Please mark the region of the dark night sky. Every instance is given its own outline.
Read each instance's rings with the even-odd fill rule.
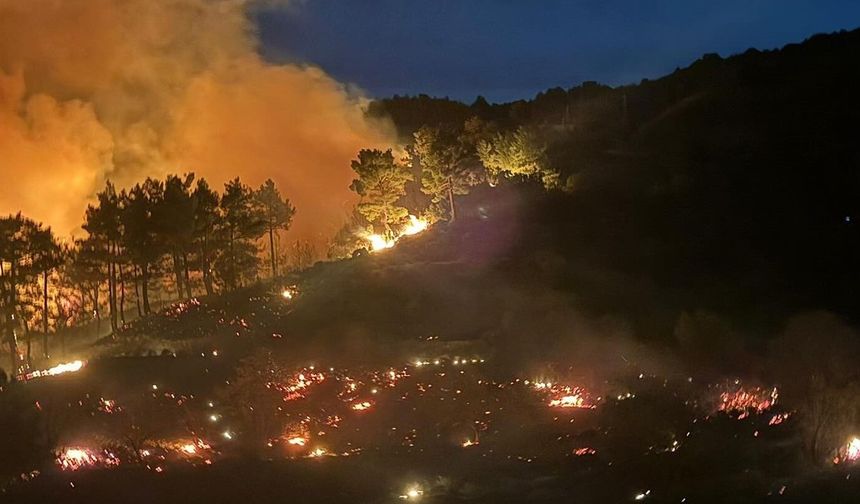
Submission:
[[[339,80],[356,84],[372,96],[425,93],[471,101],[479,93],[494,102],[527,97],[552,86],[568,87],[589,79],[615,85],[661,76],[711,51],[726,56],[752,47],[767,49],[802,40],[811,34],[860,27],[860,1],[856,0],[567,0],[303,0],[282,11],[264,11],[258,15],[263,55],[274,61],[309,62],[320,66]]]

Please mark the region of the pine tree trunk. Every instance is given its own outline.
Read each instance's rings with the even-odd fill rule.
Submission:
[[[234,247],[234,232],[231,227],[229,235],[229,259],[230,263],[229,270],[229,281],[230,291],[235,290],[237,282],[237,275],[235,258]]]
[[[211,265],[208,253],[208,241],[207,236],[204,235],[201,245],[200,255],[201,259],[201,268],[203,276],[203,281],[207,296],[212,296],[214,292],[211,274]]]
[[[181,266],[180,266],[178,253],[175,250],[172,254],[173,267],[176,284],[177,299],[182,299],[184,286],[181,271]]]
[[[456,218],[454,202],[453,186],[450,177],[448,180],[448,199],[450,210],[450,222],[453,222]]]
[[[9,375],[12,377],[17,377],[17,343],[14,326],[14,308],[17,304],[16,295],[16,271],[15,260],[13,257],[9,271],[10,279],[10,289],[8,298],[9,302],[6,311],[6,319],[7,337],[10,351],[11,367]]]
[[[204,285],[206,292],[207,296],[212,296],[214,293],[214,289],[210,271],[209,270],[209,266],[207,265],[205,270],[203,273],[203,277]]]
[[[186,252],[183,252],[181,257],[184,275],[184,280],[186,292],[186,297],[189,299],[193,297],[193,294],[190,279],[187,254]]]
[[[383,210],[383,214],[382,214],[384,226],[384,234],[386,241],[393,239],[393,232],[389,224],[387,210]]]
[[[138,317],[140,319],[143,315],[141,310],[140,293],[140,285],[139,287],[140,280],[140,276],[137,271],[137,268],[135,267],[134,285],[135,293],[135,299]]]
[[[49,358],[48,338],[49,324],[48,301],[48,270],[43,271],[43,355],[45,359]]]
[[[118,264],[119,272],[120,291],[119,300],[119,313],[121,324],[123,327],[126,325],[125,314],[125,292],[124,273],[122,263]]]
[[[151,313],[151,309],[149,301],[148,290],[149,276],[148,265],[144,264],[141,269],[142,273],[141,286],[142,292],[143,308],[144,314],[148,315]]]
[[[101,316],[99,302],[99,294],[100,284],[96,283],[94,290],[93,300],[94,310],[95,315],[97,323],[96,327],[97,335],[100,334]]]
[[[23,326],[25,331],[26,337],[26,360],[28,368],[32,367],[32,354],[31,350],[32,346],[32,336],[31,331],[29,325],[24,317],[20,317]]]
[[[274,243],[274,233],[273,226],[270,225],[268,231],[269,231],[270,245],[270,256],[271,262],[272,278],[276,278],[277,274]]]
[[[111,243],[109,246],[109,306],[110,315],[111,333],[113,335],[117,332],[118,326],[116,291],[116,264],[114,260],[115,245]]]

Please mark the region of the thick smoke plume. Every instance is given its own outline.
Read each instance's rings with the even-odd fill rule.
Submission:
[[[362,100],[316,67],[269,64],[258,56],[256,32],[248,14],[252,2],[241,0],[0,0],[0,177],[0,213],[21,211],[54,227],[61,234],[77,232],[85,205],[109,178],[122,188],[145,177],[192,171],[218,185],[237,175],[253,186],[271,177],[298,208],[293,236],[320,240],[334,233],[353,201],[348,189],[351,177],[349,162],[359,148],[388,146],[393,138],[391,126],[368,121],[362,113]]]

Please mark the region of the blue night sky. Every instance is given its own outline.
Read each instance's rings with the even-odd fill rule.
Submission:
[[[480,93],[493,102],[527,98],[548,87],[568,87],[590,79],[614,86],[660,76],[711,51],[726,56],[751,48],[768,49],[803,40],[812,34],[860,27],[860,0],[590,0],[304,0],[282,9],[261,11],[257,15],[264,57],[277,62],[306,62],[318,65],[340,81],[355,84],[374,97],[423,93],[471,101]]]

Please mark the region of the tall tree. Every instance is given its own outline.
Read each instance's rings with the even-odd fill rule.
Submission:
[[[42,299],[43,357],[49,359],[48,337],[49,327],[49,305],[48,284],[50,272],[59,266],[62,261],[61,248],[53,234],[52,230],[49,228],[39,229],[34,233],[32,246],[34,254],[33,261],[33,268],[41,275]],[[28,343],[28,362],[30,360]]]
[[[139,271],[144,314],[152,313],[149,299],[149,285],[154,269],[164,253],[164,240],[159,234],[159,223],[156,216],[155,211],[163,198],[164,188],[162,182],[148,178],[142,184],[137,184],[127,192],[123,191],[122,196],[123,203],[121,217],[124,231],[123,236],[123,244],[129,259]]]
[[[65,270],[67,276],[72,284],[77,286],[80,292],[82,306],[88,301],[93,309],[84,311],[92,314],[96,321],[96,332],[100,331],[101,316],[100,289],[101,284],[106,280],[106,270],[102,267],[100,244],[96,243],[99,241],[91,236],[84,239],[77,239],[70,251],[70,257]]]
[[[448,218],[452,221],[456,219],[455,196],[468,194],[471,186],[478,184],[481,180],[478,161],[474,146],[468,142],[466,137],[449,128],[424,126],[415,132],[411,153],[421,167],[421,191],[431,197],[432,202],[437,205],[446,200],[448,207]]]
[[[18,213],[4,218],[0,218],[0,310],[2,310],[2,323],[9,349],[11,364],[11,375],[15,376],[18,372],[20,366],[18,349],[17,330],[22,318],[19,314],[20,304],[18,289],[34,275],[33,260],[37,254],[34,248],[35,236],[43,231],[42,226]]]
[[[188,265],[188,255],[192,245],[194,230],[194,219],[192,195],[190,191],[194,178],[194,174],[187,174],[181,178],[175,175],[168,175],[164,183],[163,197],[158,201],[154,209],[158,223],[159,233],[165,244],[171,257],[178,298],[182,298],[183,294],[188,298],[192,297]]]
[[[391,239],[395,236],[391,227],[404,221],[408,215],[408,210],[397,203],[406,193],[405,186],[413,177],[408,166],[396,163],[391,150],[383,151],[376,149],[363,149],[358,154],[358,158],[352,161],[351,165],[358,177],[350,184],[350,189],[362,197],[356,209],[373,225],[381,227],[387,239]]]
[[[197,182],[196,186],[191,195],[192,202],[193,230],[193,244],[198,269],[201,271],[204,285],[207,295],[212,295],[214,291],[213,282],[213,269],[216,253],[219,247],[218,239],[221,219],[220,208],[220,197],[217,192],[211,189],[206,180],[201,178]]]
[[[111,330],[114,335],[118,327],[117,300],[117,266],[120,242],[122,235],[120,216],[120,198],[111,182],[107,182],[105,189],[97,195],[98,203],[87,208],[83,227],[94,240],[92,244],[101,254],[101,259],[107,270],[107,276]]]
[[[86,294],[80,283],[77,274],[75,261],[76,257],[76,246],[62,245],[60,253],[60,262],[58,268],[55,303],[56,309],[55,333],[60,339],[60,349],[61,355],[65,356],[65,336],[67,329],[83,322],[87,317],[87,311],[85,305]]]
[[[263,234],[266,228],[264,219],[255,203],[252,190],[237,178],[226,184],[220,205],[222,215],[221,228],[225,242],[225,247],[216,260],[216,267],[222,280],[231,291],[242,284],[244,279],[253,278],[256,274],[259,260],[256,242]]]
[[[256,201],[260,208],[260,212],[265,223],[269,239],[269,245],[271,268],[271,274],[273,278],[277,276],[277,247],[275,239],[275,233],[280,230],[288,231],[295,213],[295,209],[290,203],[289,199],[282,198],[274,183],[271,179],[267,179],[254,194]]]

